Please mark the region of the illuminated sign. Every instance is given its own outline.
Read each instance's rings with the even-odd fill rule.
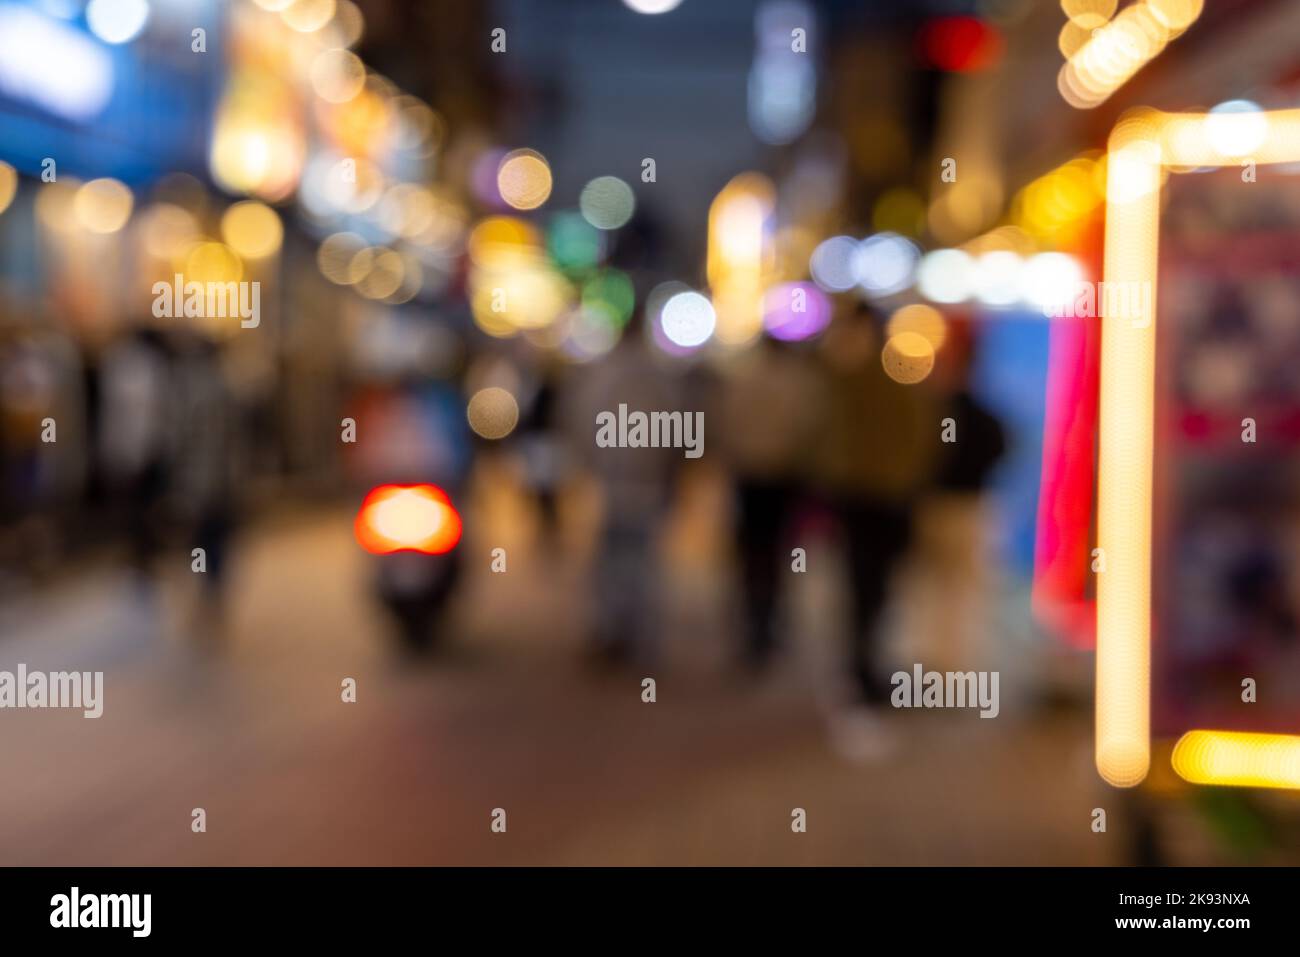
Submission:
[[[1106,570],[1097,577],[1096,765],[1101,776],[1113,786],[1137,786],[1147,775],[1150,758],[1151,589],[1156,307],[1154,295],[1118,316],[1104,316],[1101,349],[1098,469],[1098,544],[1106,557]],[[1120,121],[1109,142],[1104,277],[1108,283],[1157,285],[1161,186],[1169,172],[1188,169],[1300,162],[1300,110],[1171,115],[1148,110]],[[1179,775],[1194,783],[1300,788],[1300,736],[1192,730],[1175,746],[1173,764]]]

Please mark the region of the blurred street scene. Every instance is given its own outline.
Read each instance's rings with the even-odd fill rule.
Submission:
[[[1292,373],[1300,359],[1300,154],[1283,156],[1300,124],[1300,7],[1270,0],[736,0],[228,0],[0,0],[0,864],[118,864],[1292,864],[1300,862],[1300,390]],[[1133,314],[1159,320],[1160,338],[1103,339],[1120,313],[1101,285],[1115,270],[1118,208],[1160,219]],[[51,700],[6,701],[2,674],[103,673],[102,717]],[[1097,624],[1114,607],[1137,608],[1152,657],[1115,678]],[[1155,451],[1108,487],[1106,450],[1149,427]],[[1113,487],[1145,488],[1145,517],[1112,539]],[[1125,716],[1151,753],[1138,775],[1106,749]],[[1200,160],[1135,167],[1134,154],[1204,142]],[[1138,707],[1094,692],[1094,676],[1151,688]],[[1206,117],[1156,143],[1154,110]],[[1150,138],[1107,153],[1116,124]],[[1154,383],[1117,397],[1116,368]],[[1119,600],[1150,569],[1149,604]]]

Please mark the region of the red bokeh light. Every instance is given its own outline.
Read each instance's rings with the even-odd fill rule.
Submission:
[[[938,69],[953,72],[976,72],[987,69],[1000,61],[1005,42],[997,29],[979,18],[966,16],[950,16],[929,19],[921,28],[918,35],[918,48],[926,63]]]

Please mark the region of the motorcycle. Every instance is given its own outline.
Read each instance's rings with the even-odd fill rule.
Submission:
[[[356,517],[355,532],[358,543],[374,557],[375,591],[398,625],[397,634],[409,650],[426,651],[432,648],[445,629],[440,627],[445,607],[459,577],[461,562],[457,549],[462,533],[461,517],[444,490],[432,484],[384,485],[372,489],[364,499]]]

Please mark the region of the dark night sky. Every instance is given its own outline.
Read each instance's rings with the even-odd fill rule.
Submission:
[[[709,201],[734,173],[763,164],[763,150],[747,123],[746,83],[754,46],[753,16],[756,0],[686,2],[667,16],[642,16],[616,2],[576,3],[559,0],[512,0],[502,4],[499,12],[513,44],[510,58],[502,64],[511,86],[540,95],[523,117],[509,115],[505,133],[541,150],[551,162],[556,182],[553,205],[573,206],[584,182],[597,175],[616,174],[633,185],[641,205],[668,223],[679,242],[702,243]],[[641,162],[646,156],[656,159],[658,181],[652,184],[641,183]],[[699,262],[699,250],[685,250],[688,261]]]

